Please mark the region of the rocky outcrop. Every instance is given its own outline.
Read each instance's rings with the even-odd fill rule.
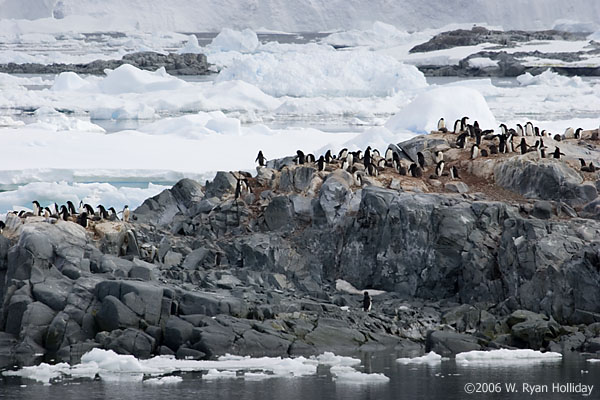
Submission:
[[[578,216],[593,205],[597,193],[589,178],[572,168],[569,160],[535,160],[528,156],[504,155],[469,161],[442,135],[431,135],[398,145],[411,157],[419,151],[427,156],[426,176],[430,176],[433,152],[443,150],[447,163],[461,166],[462,183],[447,176],[418,179],[399,175],[387,168],[377,177],[368,177],[361,187],[352,175],[334,163],[321,172],[311,165],[297,166],[281,162],[280,169],[260,168],[256,177],[247,178],[251,190],[235,198],[236,175],[224,171],[205,185],[185,179],[136,208],[129,223],[104,221],[85,229],[75,223],[32,217],[22,220],[11,214],[0,242],[1,311],[0,362],[34,363],[50,359],[74,362],[88,349],[100,347],[141,357],[167,353],[182,358],[212,358],[228,352],[244,355],[309,355],[327,350],[341,353],[390,347],[401,349],[429,349],[448,356],[464,350],[506,347],[594,351],[600,318],[600,221]],[[336,290],[334,281],[341,278],[360,288],[375,288],[388,292],[375,297],[372,312],[361,311],[361,296]],[[449,186],[467,183],[469,191],[452,190]],[[560,144],[565,153],[572,154],[567,141]]]
[[[14,63],[0,64],[0,72],[4,73],[15,74],[25,73],[28,74],[56,74],[69,71],[81,74],[104,75],[106,69],[115,69],[124,64],[129,64],[141,69],[154,71],[164,67],[167,72],[172,75],[204,75],[210,73],[209,66],[205,54],[179,54],[173,53],[165,54],[149,52],[139,52],[124,55],[121,60],[98,60],[85,64],[64,64],[60,63],[50,64],[23,63],[19,64]]]

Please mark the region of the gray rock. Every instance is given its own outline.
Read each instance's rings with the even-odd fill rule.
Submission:
[[[283,354],[287,354],[290,346],[292,342],[276,335],[251,329],[243,333],[242,337],[235,342],[236,353],[243,355],[247,355],[255,357],[274,357]]]
[[[445,189],[451,192],[456,193],[465,193],[469,192],[469,187],[463,182],[450,182],[445,184]]]
[[[180,347],[179,347],[176,353],[176,359],[191,360],[201,360],[205,358],[206,354],[200,351],[182,346]]]
[[[96,322],[100,330],[109,332],[116,329],[128,328],[130,327],[137,328],[139,325],[139,318],[131,309],[126,306],[117,298],[111,295],[108,295],[103,298],[100,309],[96,315]]]
[[[128,328],[123,331],[118,333],[115,337],[111,337],[109,343],[107,343],[106,348],[114,351],[119,354],[130,354],[138,358],[150,358],[155,351],[156,343],[153,337],[137,329]]]
[[[65,280],[48,279],[43,282],[33,285],[33,293],[35,300],[42,302],[56,311],[63,310],[66,304],[68,295],[71,290],[72,284]]]
[[[294,167],[283,168],[281,172],[279,188],[283,191],[289,192],[295,190],[300,192],[306,190],[310,185],[313,178],[316,173],[316,169],[314,167],[304,166],[300,166]]]
[[[553,208],[551,203],[547,201],[536,201],[533,208],[532,215],[537,218],[542,219],[549,219],[552,217],[553,213]]]
[[[273,198],[265,210],[264,215],[267,226],[270,230],[277,230],[284,229],[289,230],[293,219],[292,217],[293,213],[292,204],[287,196],[280,196]]]
[[[177,351],[179,347],[185,343],[191,338],[194,327],[192,324],[177,317],[173,316],[168,319],[164,328],[164,344],[174,351]]]
[[[475,350],[480,350],[483,348],[475,337],[469,335],[447,331],[432,331],[427,336],[425,352],[435,351],[434,352],[445,357],[453,356],[459,353]]]
[[[226,194],[233,194],[236,188],[237,182],[236,178],[229,172],[222,171],[218,171],[215,177],[211,182],[207,182],[206,187],[206,192],[205,194],[206,198],[216,197],[221,198]]]
[[[136,209],[133,213],[139,222],[147,223],[151,223],[163,226],[170,224],[175,216],[180,212],[184,213],[196,203],[200,201],[203,194],[202,187],[198,182],[188,179],[182,179],[175,185],[171,189],[167,189],[155,196],[146,200],[141,206]]]
[[[345,321],[326,318],[319,318],[317,327],[304,337],[304,341],[308,344],[313,346],[320,351],[332,351],[336,353],[348,351],[357,347],[364,343],[366,339],[362,333],[355,329],[349,328]]]

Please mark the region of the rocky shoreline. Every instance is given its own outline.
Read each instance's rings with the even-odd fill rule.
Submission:
[[[121,60],[98,60],[84,64],[69,64],[59,63],[49,64],[27,63],[20,64],[14,63],[0,64],[0,72],[12,74],[56,74],[64,72],[74,72],[80,74],[105,75],[105,69],[115,69],[124,64],[129,64],[140,69],[154,71],[160,68],[164,68],[170,75],[204,75],[212,73],[210,66],[204,54],[195,54],[191,53],[179,54],[174,53],[164,54],[153,52],[139,52],[124,55]]]
[[[403,175],[386,166],[376,177],[360,171],[350,174],[335,159],[320,172],[316,163],[295,164],[293,157],[270,161],[252,177],[238,172],[221,172],[204,184],[185,179],[139,206],[130,221],[99,221],[86,229],[74,222],[34,217],[22,218],[9,214],[0,242],[0,368],[51,361],[77,363],[85,352],[97,347],[145,358],[157,354],[172,354],[180,358],[206,359],[227,353],[256,356],[288,356],[317,354],[327,350],[342,354],[393,347],[411,354],[431,350],[446,356],[474,349],[526,348],[567,352],[571,351],[600,352],[600,221],[597,174],[578,171],[579,156],[599,164],[600,153],[591,131],[584,131],[581,139],[544,139],[547,145],[558,145],[566,157],[538,159],[536,152],[500,154],[470,159],[468,150],[455,146],[456,135],[437,132],[392,146],[405,162],[423,153],[426,165],[422,179]],[[435,153],[442,152],[447,164],[459,168],[461,179],[433,175]],[[362,290],[351,294],[339,278],[361,289],[370,288],[386,291],[374,297],[372,311],[361,310]],[[245,180],[251,189],[243,192],[237,184]],[[531,147],[537,137],[525,137]]]

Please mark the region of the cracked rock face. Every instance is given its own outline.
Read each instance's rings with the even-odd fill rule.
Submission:
[[[308,355],[330,350],[340,354],[392,346],[406,350],[433,349],[447,355],[466,349],[511,346],[570,351],[594,348],[594,328],[600,321],[600,222],[586,214],[593,213],[597,193],[590,177],[574,170],[568,160],[537,160],[512,154],[472,161],[452,145],[451,135],[433,135],[397,145],[409,154],[420,151],[430,157],[433,147],[444,150],[446,163],[460,165],[462,181],[445,176],[431,178],[431,159],[423,178],[403,177],[388,167],[359,186],[353,175],[334,162],[319,172],[311,165],[297,166],[281,161],[278,168],[262,168],[247,181],[252,191],[235,198],[235,175],[224,171],[205,186],[187,179],[148,200],[134,212],[132,222],[103,222],[85,229],[74,223],[59,221],[53,224],[36,217],[20,220],[11,214],[0,242],[0,332],[0,362],[36,363],[52,358],[75,363],[90,348],[101,347],[146,358],[159,353],[199,359],[216,357],[227,352],[251,356]],[[334,281],[344,279],[356,287],[379,289],[388,292],[374,297],[372,312],[361,311],[362,295],[336,290]],[[469,191],[461,194],[450,187],[468,183]],[[576,156],[565,141],[560,148]]]

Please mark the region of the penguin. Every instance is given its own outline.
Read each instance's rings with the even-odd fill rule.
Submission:
[[[59,213],[59,208],[57,203],[55,201],[54,206],[54,208],[55,210],[53,214],[54,214],[58,215]]]
[[[78,215],[76,220],[77,224],[81,225],[82,227],[86,228],[87,226],[88,215],[86,211],[84,211]]]
[[[581,128],[577,128],[575,132],[574,133],[574,138],[576,139],[580,139],[581,137],[581,132],[584,130]]]
[[[5,223],[6,222],[0,221],[0,233],[1,235],[6,226]]]
[[[255,160],[255,162],[258,162],[258,164],[260,167],[264,167],[266,165],[265,162],[266,160],[262,152],[262,150],[259,150],[258,154]]]
[[[52,214],[52,213],[49,207],[44,207],[43,211],[43,215],[45,218],[49,218]]]
[[[562,136],[558,134],[556,134],[557,135],[554,135],[553,139],[556,141],[560,141],[558,142],[562,141]]]
[[[401,163],[398,163],[397,168],[398,173],[402,176],[406,176],[408,172],[406,167]]]
[[[513,129],[510,129],[508,135],[506,143],[506,147],[505,152],[510,153],[515,153],[513,140],[515,132]]]
[[[422,177],[423,172],[422,170],[417,164],[413,163],[412,163],[409,169],[409,172],[410,170],[412,176],[415,177],[419,178]]]
[[[566,139],[574,138],[574,129],[571,127],[567,127],[565,131],[563,136],[564,136],[565,140]]]
[[[438,177],[441,177],[443,173],[444,167],[445,164],[443,160],[440,160],[437,164],[436,168],[435,173]]]
[[[368,175],[371,176],[375,177],[378,176],[379,172],[377,168],[374,164],[370,163],[366,168],[367,172]]]
[[[535,136],[545,136],[541,133],[540,132],[540,131],[538,127],[534,127],[534,132]]]
[[[480,155],[483,157],[488,157],[488,151],[485,149],[480,149]]]
[[[347,148],[343,148],[339,153],[338,155],[338,159],[343,159],[347,157],[348,155],[348,150]]]
[[[373,149],[371,152],[372,157],[381,157],[380,153],[378,149]]]
[[[36,200],[32,201],[32,202],[34,206],[33,209],[33,215],[36,216],[41,216],[41,211],[42,209],[39,202]]]
[[[324,156],[321,155],[317,162],[318,171],[324,171],[325,167],[325,160]]]
[[[307,156],[306,154],[305,161],[307,163],[315,163],[315,159],[316,161],[314,154],[310,153]]]
[[[477,145],[473,145],[471,149],[470,159],[472,160],[477,158],[479,154],[479,147]]]
[[[418,163],[421,169],[423,169],[425,165],[425,159],[423,153],[419,152],[417,154]]]
[[[460,179],[457,167],[456,166],[452,166],[452,168],[450,170],[450,175],[452,179]]]
[[[524,130],[522,125],[521,124],[517,124],[516,135],[520,137],[525,136]]]
[[[508,129],[506,125],[502,123],[501,125],[500,123],[501,134],[504,135],[508,135]]]
[[[461,120],[456,120],[454,124],[454,128],[453,133],[458,134],[460,134],[462,132],[461,129]]]
[[[386,160],[385,159],[380,157],[377,162],[376,165],[378,168],[385,168],[386,164]]]
[[[528,136],[534,136],[534,128],[532,123],[528,121],[525,126],[525,135]]]
[[[464,149],[466,147],[468,134],[467,132],[460,134],[457,138],[456,145],[460,148]]]
[[[63,219],[64,221],[68,221],[70,216],[70,215],[69,211],[65,205],[62,205],[60,209],[59,215],[59,219]],[[71,204],[72,206],[72,203]]]
[[[99,204],[97,207],[99,210],[98,214],[101,219],[108,219],[109,215],[108,212],[103,205]]]
[[[363,301],[363,311],[368,312],[370,312],[372,307],[372,300],[367,290],[364,292]]]
[[[332,162],[333,160],[332,153],[331,155],[331,150],[327,150],[326,154],[325,155],[325,162],[328,164]]]
[[[461,120],[461,131],[465,131],[467,128],[467,120],[470,118],[465,116]]]
[[[491,144],[489,147],[489,150],[490,154],[498,154],[498,148],[495,144]]]
[[[122,212],[123,216],[123,221],[125,222],[129,222],[130,215],[130,211],[128,205],[125,205]]]
[[[362,187],[363,183],[363,177],[361,172],[357,171],[356,170],[353,174],[354,182],[355,185],[361,187]]]
[[[438,151],[434,153],[434,161],[437,165],[440,161],[443,161],[444,157],[444,153],[442,151]]]
[[[67,205],[69,213],[72,215],[76,215],[77,213],[75,209],[74,205],[71,201],[67,201]]]
[[[357,162],[358,161],[362,160],[363,156],[362,152],[361,150],[357,150],[357,151],[353,153],[354,158]]]
[[[446,133],[448,131],[445,125],[445,121],[444,118],[440,118],[437,125],[437,130],[440,132]]]
[[[561,154],[562,155],[564,156],[565,154],[560,152],[560,149],[557,147],[555,147],[555,151],[553,153],[553,158],[558,159],[560,159]]]
[[[394,159],[394,154],[395,154],[391,148],[388,148],[385,153],[385,158],[386,162],[391,163]]]
[[[95,214],[94,210],[90,205],[86,203],[83,207],[87,213],[88,216],[94,216]]]
[[[372,147],[368,146],[364,154],[363,163],[366,169],[372,162],[371,157],[371,148]]]
[[[304,164],[306,160],[305,157],[305,155],[301,150],[297,150],[297,152],[296,163],[300,165]]]
[[[522,155],[526,154],[527,152],[527,144],[525,138],[522,138],[519,146],[521,154]]]
[[[354,155],[352,153],[348,153],[346,158],[348,162],[348,166],[351,168],[354,162]]]
[[[346,171],[348,170],[350,166],[347,158],[344,160],[343,160],[342,164],[341,169]]]

